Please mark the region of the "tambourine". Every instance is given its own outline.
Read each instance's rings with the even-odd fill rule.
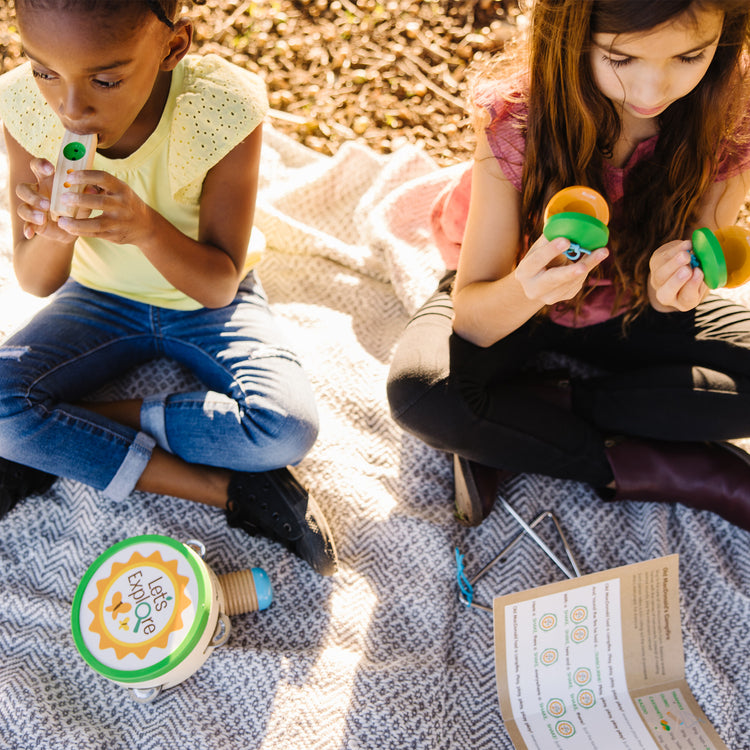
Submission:
[[[202,559],[205,549],[200,541],[183,543],[166,536],[146,535],[127,539],[109,548],[90,566],[77,587],[72,606],[71,625],[75,645],[86,663],[106,678],[129,689],[132,698],[139,702],[151,702],[165,689],[184,681],[199,669],[215,649],[227,641],[232,627],[228,615],[267,609],[272,602],[271,584],[266,573],[259,568],[216,576]]]

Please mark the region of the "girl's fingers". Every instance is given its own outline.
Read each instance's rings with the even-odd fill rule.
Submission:
[[[46,209],[39,210],[29,203],[23,203],[18,206],[17,213],[20,218],[27,224],[42,226],[46,222],[47,216]]]
[[[530,275],[534,275],[542,271],[570,247],[570,241],[564,238],[557,238],[551,241],[547,240],[542,236],[530,249],[522,261],[526,266]]]
[[[106,172],[99,170],[76,170],[67,174],[66,182],[71,185],[93,186],[104,192],[115,192],[117,186],[122,184],[121,181]]]
[[[683,265],[676,270],[662,283],[657,286],[658,290],[657,297],[661,303],[670,306],[675,306],[682,309],[686,296],[689,296],[689,285],[692,284],[697,288],[702,281],[702,272],[698,269],[692,269],[688,266]]]
[[[516,269],[516,276],[529,298],[540,300],[547,304],[551,304],[572,298],[580,291],[589,273],[610,254],[607,248],[600,248],[589,254],[584,254],[578,261],[572,262],[566,260],[562,255],[570,246],[570,241],[563,238],[547,241],[541,237]]]
[[[40,182],[44,179],[50,177],[54,174],[54,166],[47,160],[39,158],[31,159],[30,167],[35,176]]]
[[[62,216],[58,219],[57,223],[59,227],[69,234],[75,236],[82,236],[85,234],[91,236],[89,232],[85,232],[85,225],[82,220],[75,219],[71,217]]]
[[[60,200],[62,206],[71,209],[92,211],[104,209],[107,197],[104,193],[94,192],[82,192],[80,193],[67,193],[62,196]]]
[[[679,310],[685,311],[694,309],[700,302],[703,298],[708,290],[708,288],[705,284],[702,271],[698,268],[694,269],[676,295],[676,305]]]
[[[691,272],[690,261],[690,251],[692,246],[689,241],[679,241],[670,246],[665,246],[664,250],[654,255],[651,270],[653,283],[658,287],[664,286],[677,274],[682,270],[686,272],[681,275],[681,284],[688,280]]]
[[[22,203],[21,206],[25,205],[30,207],[39,211],[48,211],[50,206],[50,202],[48,198],[38,193],[35,186],[27,183],[18,184],[15,191],[16,195]]]
[[[561,253],[552,256],[548,262],[537,271],[537,275],[545,273],[553,274],[553,276],[563,281],[568,280],[573,281],[587,275],[608,256],[609,252],[607,248],[601,248],[589,254],[584,254],[578,261],[554,262],[560,260]],[[566,240],[566,249],[569,244]]]
[[[57,223],[59,227],[69,234],[74,236],[97,237],[105,237],[110,235],[111,233],[104,221],[100,218],[74,218],[65,216],[61,216]]]
[[[572,286],[580,288],[588,272],[584,265],[576,263],[570,263],[548,268],[538,275],[539,280],[544,282],[544,285],[550,289],[568,289]]]
[[[586,269],[587,273],[589,272],[609,256],[609,250],[606,248],[599,248],[587,255],[585,255],[578,261],[575,263],[581,265]]]

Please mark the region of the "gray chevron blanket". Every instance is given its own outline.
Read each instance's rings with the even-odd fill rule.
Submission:
[[[419,148],[407,147],[385,158],[353,142],[329,158],[311,152],[267,128],[257,220],[270,245],[259,271],[274,309],[302,356],[317,393],[322,426],[319,441],[298,469],[330,520],[341,558],[340,573],[324,580],[275,544],[228,528],[220,512],[168,497],[137,493],[118,505],[76,482],[59,479],[45,495],[27,499],[0,522],[0,746],[16,750],[88,748],[262,748],[270,750],[462,750],[511,748],[499,710],[494,677],[492,616],[458,602],[453,549],[460,548],[470,573],[491,559],[516,533],[515,521],[498,506],[481,528],[463,529],[452,518],[452,460],[401,431],[390,421],[384,388],[391,354],[410,313],[433,290],[442,266],[427,231],[428,206],[452,170],[439,169]],[[747,672],[750,637],[750,536],[714,515],[668,504],[604,504],[586,485],[522,475],[505,487],[508,500],[527,521],[546,508],[556,512],[583,572],[592,572],[671,553],[680,554],[681,612],[687,679],[701,706],[730,748],[750,748],[750,683]],[[71,604],[77,585],[91,563],[114,543],[143,533],[204,541],[207,562],[217,574],[257,565],[267,571],[274,589],[274,604],[264,612],[233,616],[231,636],[193,676],[146,705],[132,701],[126,690],[93,671],[78,654],[70,631]],[[560,579],[560,572],[534,545],[524,541],[476,587],[482,600]],[[43,303],[19,292],[12,277],[7,201],[0,206],[0,334],[6,335]],[[166,360],[127,374],[105,393],[117,397],[190,386],[193,376]],[[0,182],[8,183],[3,159]]]

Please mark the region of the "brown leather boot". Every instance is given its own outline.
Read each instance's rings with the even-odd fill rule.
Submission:
[[[454,453],[455,515],[460,524],[467,526],[478,526],[489,514],[495,502],[499,483],[512,476],[510,472],[483,465],[458,455]]]
[[[736,446],[725,443],[711,443],[673,442],[625,438],[608,442],[605,450],[615,478],[615,493],[611,500],[629,499],[663,502],[679,502],[693,508],[712,511],[745,530],[750,530],[750,455]]]

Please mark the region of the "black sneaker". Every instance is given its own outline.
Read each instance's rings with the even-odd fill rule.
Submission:
[[[241,528],[251,535],[259,534],[279,542],[310,564],[315,571],[324,576],[333,575],[337,569],[337,555],[333,539],[325,517],[315,501],[286,467],[261,473],[234,472],[230,481],[226,514],[229,526]]]
[[[11,461],[0,457],[0,519],[4,516],[21,500],[29,496],[43,493],[49,489],[55,480],[55,476]]]

